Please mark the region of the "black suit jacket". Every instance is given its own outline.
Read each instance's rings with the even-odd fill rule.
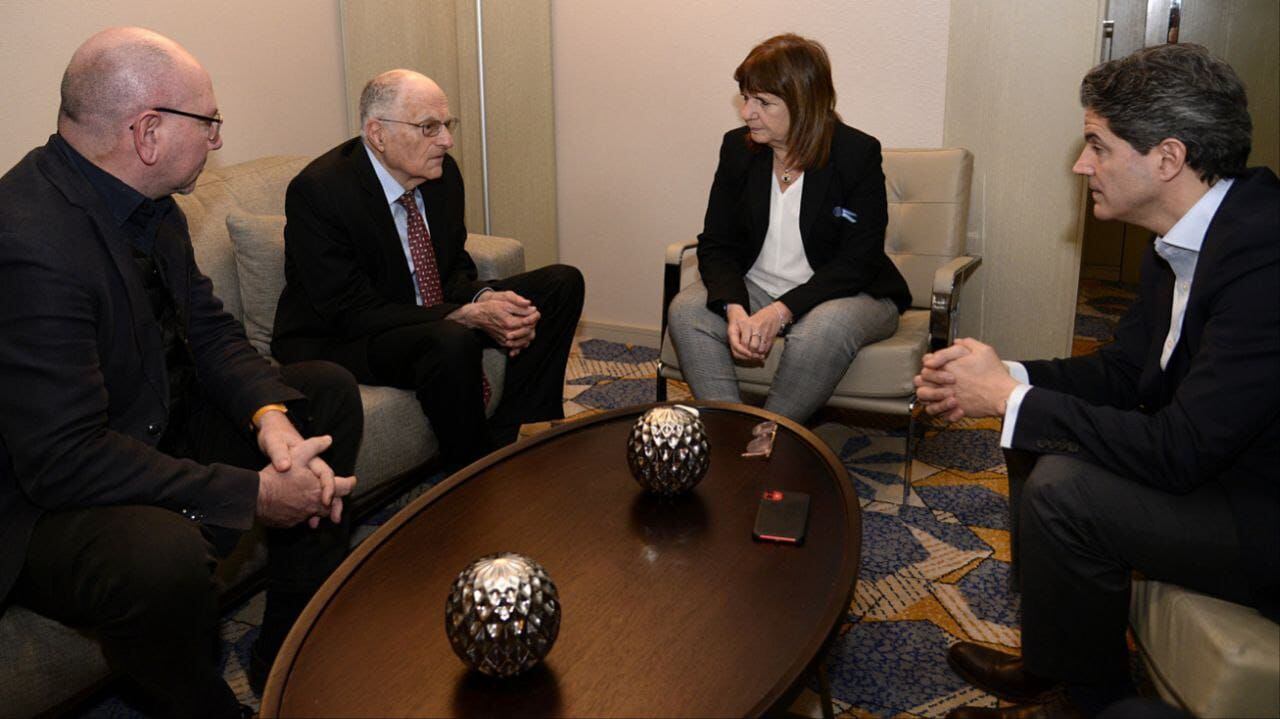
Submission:
[[[1022,401],[1013,438],[1015,449],[1073,454],[1142,483],[1171,492],[1185,493],[1207,482],[1221,483],[1233,508],[1259,608],[1276,617],[1280,606],[1280,181],[1269,169],[1257,168],[1236,179],[1208,227],[1198,260],[1178,342],[1164,371],[1158,365],[1170,322],[1175,277],[1169,265],[1149,248],[1144,260],[1140,296],[1117,327],[1116,340],[1092,356],[1025,363],[1033,387]]]
[[[53,143],[32,151],[0,180],[0,409],[0,598],[7,594],[23,563],[31,529],[41,513],[103,505],[149,505],[202,512],[207,524],[247,530],[254,518],[258,479],[255,471],[217,464],[207,466],[165,455],[154,447],[164,432],[170,398],[161,334],[125,236],[96,192]],[[166,269],[180,322],[184,320],[201,388],[215,407],[248,425],[252,413],[263,404],[301,399],[301,395],[281,382],[278,372],[250,347],[238,322],[223,311],[210,282],[195,265],[185,217],[176,207],[157,235],[155,254]]]
[[[824,301],[865,292],[876,298],[892,298],[902,312],[910,303],[910,293],[904,279],[883,250],[887,220],[887,203],[879,142],[874,137],[837,122],[827,165],[805,171],[799,225],[806,256],[815,275],[779,298],[797,318]],[[700,274],[708,292],[708,307],[719,312],[725,303],[750,307],[744,279],[760,252],[768,229],[773,151],[764,146],[748,146],[745,126],[725,133],[697,250]],[[833,214],[838,207],[856,214],[856,224]]]
[[[441,276],[444,302],[431,307],[416,306],[413,281],[388,203],[360,137],[356,137],[334,148],[309,164],[290,184],[286,193],[285,264],[286,285],[278,304],[272,344],[273,354],[287,361],[320,357],[337,360],[363,379],[369,378],[366,352],[369,337],[392,328],[442,319],[485,287],[501,289],[501,282],[477,282],[476,266],[464,248],[467,235],[464,219],[464,188],[455,160],[445,155],[442,177],[419,185]]]

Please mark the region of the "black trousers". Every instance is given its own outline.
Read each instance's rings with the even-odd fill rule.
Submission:
[[[150,506],[106,506],[47,513],[40,518],[34,530],[24,566],[10,599],[48,617],[97,634],[111,668],[135,681],[158,705],[155,710],[172,716],[238,716],[238,703],[218,671],[218,588],[214,573],[218,560],[233,548],[239,533],[225,528],[200,526],[172,510]],[[257,650],[271,659],[309,597],[346,555],[350,529],[345,518],[340,526],[325,520],[316,531],[306,526],[268,530],[267,608]],[[292,418],[312,434],[331,434],[335,441],[324,457],[340,476],[352,473],[364,423],[358,390],[351,374],[331,363],[312,362],[282,367],[283,379],[310,399]],[[234,421],[197,398],[187,429],[190,458],[201,463],[221,462],[254,470],[267,465],[253,437],[243,429],[244,417]]]
[[[497,346],[486,333],[446,320],[396,328],[370,338],[367,362],[374,375],[360,381],[414,390],[438,438],[447,470],[459,468],[501,445],[513,441],[521,423],[563,418],[563,385],[568,356],[583,303],[584,281],[578,269],[564,265],[553,265],[502,280],[501,286],[532,301],[541,314],[533,342],[507,362],[502,398],[492,418],[486,422],[483,402],[481,354],[484,348]]]
[[[1178,495],[1145,486],[1075,457],[1008,452],[1015,574],[1022,596],[1022,653],[1026,668],[1036,675],[1076,684],[1115,684],[1128,678],[1128,655],[1125,639],[1132,572],[1235,602],[1248,603],[1250,599],[1236,526],[1224,492],[1218,483],[1207,483],[1189,494]]]

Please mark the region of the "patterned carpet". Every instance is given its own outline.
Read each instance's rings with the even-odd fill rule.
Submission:
[[[1009,546],[1006,473],[998,446],[999,424],[996,420],[965,420],[946,428],[928,427],[914,463],[912,492],[905,505],[901,503],[904,426],[885,425],[882,419],[827,409],[810,424],[844,462],[863,508],[862,569],[853,601],[826,663],[837,715],[848,717],[937,717],[962,704],[996,705],[996,700],[971,687],[949,669],[944,659],[949,644],[970,639],[1013,651],[1019,644],[1017,600],[1008,592]],[[579,342],[570,358],[565,389],[565,411],[570,416],[653,401],[657,350],[588,338]],[[242,701],[256,707],[258,699],[249,688],[244,669],[262,615],[261,593],[223,618],[224,675]],[[111,696],[84,711],[88,717],[136,717],[141,714],[126,698]],[[1115,293],[1094,292],[1090,307],[1082,298],[1081,317],[1098,317],[1106,330]],[[360,540],[439,477],[382,511],[357,532]],[[669,399],[678,400],[689,397],[687,386],[672,382]],[[534,424],[521,431],[526,436],[542,429]],[[1090,335],[1076,339],[1098,343],[1101,337]]]
[[[1130,306],[1137,295],[1137,286],[1120,282],[1083,278],[1080,283],[1073,341],[1073,355],[1077,356],[1092,353],[1099,347],[1111,341],[1116,323],[1125,310]]]

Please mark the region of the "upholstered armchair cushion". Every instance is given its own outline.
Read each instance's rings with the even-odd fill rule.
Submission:
[[[1131,594],[1130,623],[1159,693],[1173,703],[1180,704],[1199,717],[1272,717],[1280,715],[1280,626],[1260,614],[1256,609],[1215,598],[1173,584],[1143,579],[1134,582]]]
[[[282,215],[252,215],[232,212],[227,215],[226,222],[234,253],[238,275],[243,321],[249,341],[263,356],[270,356],[270,347],[276,307],[284,286],[284,247],[283,232],[286,218]]]

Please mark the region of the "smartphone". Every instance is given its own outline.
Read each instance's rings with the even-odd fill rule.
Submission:
[[[768,490],[762,493],[752,537],[758,541],[766,541],[797,545],[803,545],[807,524],[810,497],[807,493],[781,490]]]

